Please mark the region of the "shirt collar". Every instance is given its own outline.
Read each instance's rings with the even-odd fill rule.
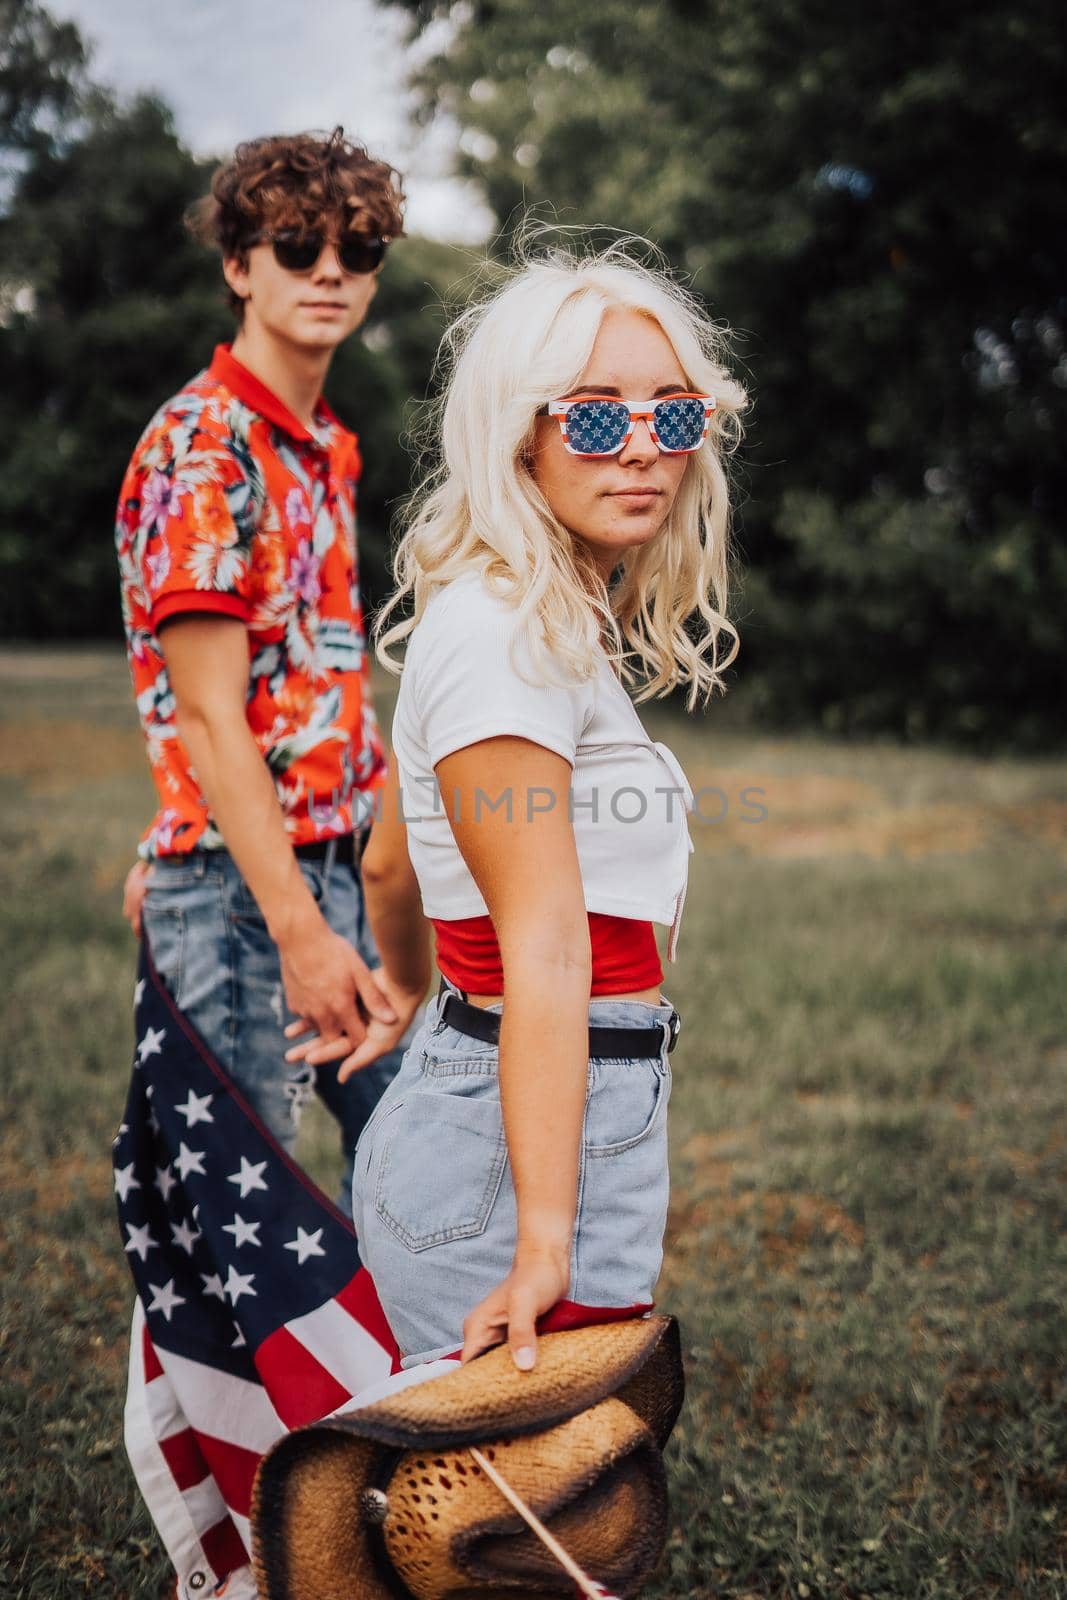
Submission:
[[[342,446],[341,453],[347,455],[355,441],[354,435],[344,428],[321,395],[315,406],[315,425],[311,430],[298,419],[275,393],[232,355],[232,345],[218,344],[207,374],[232,392],[240,402],[299,441],[311,442],[333,454]]]

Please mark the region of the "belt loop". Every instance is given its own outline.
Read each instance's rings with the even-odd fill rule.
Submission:
[[[450,992],[446,981],[442,975],[437,992],[434,998],[434,1023],[431,1031],[433,1035],[440,1033],[444,1027],[443,1011]]]
[[[338,836],[334,835],[328,840],[321,867],[322,897],[320,908],[325,914],[330,898],[330,877],[335,865],[338,848]]]
[[[373,819],[369,819],[361,823],[360,827],[354,830],[353,845],[354,867],[358,872],[373,826]]]
[[[662,1021],[660,1025],[664,1031],[664,1049],[667,1056],[672,1052],[677,1042],[681,1027],[681,1019],[672,1006],[670,1017]]]

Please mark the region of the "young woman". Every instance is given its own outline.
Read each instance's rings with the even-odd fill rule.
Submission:
[[[443,985],[357,1148],[353,1206],[361,1247],[407,1366],[462,1347],[464,1359],[505,1338],[520,1369],[536,1361],[535,1328],[635,1313],[649,1307],[660,1265],[668,1196],[666,1112],[678,1018],[664,995],[653,923],[669,926],[667,957],[673,961],[686,886],[692,794],[672,753],[646,735],[625,685],[639,685],[641,700],[685,684],[689,709],[712,694],[738,643],[726,618],[728,491],[722,456],[737,437],[744,393],[723,367],[720,337],[693,300],[668,278],[613,251],[583,258],[551,257],[521,268],[503,290],[462,317],[449,336],[453,362],[442,409],[442,460],[398,549],[396,606],[410,599],[414,614],[385,632],[378,649],[408,639],[392,734],[396,772],[362,862],[368,909],[383,962],[381,980],[403,1027],[424,995],[429,968],[426,917],[433,923]],[[394,1037],[372,1018],[367,1041],[307,1041],[291,1053],[319,1062],[345,1054],[344,1077]]]

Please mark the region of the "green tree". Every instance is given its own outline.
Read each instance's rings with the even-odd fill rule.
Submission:
[[[227,332],[228,320],[212,262],[183,232],[182,212],[207,181],[207,169],[180,146],[166,108],[149,97],[120,108],[97,92],[81,109],[81,130],[68,143],[35,150],[0,227],[0,276],[23,287],[22,310],[8,312],[0,338],[7,381],[0,399],[0,436],[4,441],[4,469],[0,477],[0,586],[4,632],[38,638],[117,632],[119,620],[112,531],[118,486],[132,447],[157,405],[187,377],[198,353]]]
[[[0,0],[0,149],[11,167],[13,154],[46,147],[78,111],[86,86],[85,69],[88,57],[85,46],[74,24],[55,20],[33,0]]]
[[[934,0],[919,8],[882,2],[859,12],[844,0],[669,0],[656,3],[467,0],[449,9],[407,3],[416,30],[447,14],[449,42],[420,75],[426,115],[444,109],[464,126],[462,171],[480,179],[506,233],[527,205],[563,224],[604,223],[651,237],[736,330],[756,402],[747,453],[743,545],[750,569],[739,613],[744,648],[739,667],[760,704],[786,721],[816,714],[832,728],[1043,741],[1062,732],[1062,612],[1067,586],[1064,544],[1067,278],[1067,134],[1062,11],[1052,0],[1022,0],[1009,10]]]

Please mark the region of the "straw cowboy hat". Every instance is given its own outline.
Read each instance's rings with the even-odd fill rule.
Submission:
[[[540,1336],[536,1368],[520,1373],[503,1345],[462,1367],[350,1413],[297,1430],[279,1440],[259,1464],[252,1498],[253,1566],[262,1600],[477,1600],[483,1596],[574,1596],[575,1584],[501,1491],[500,1477],[590,1578],[626,1600],[649,1578],[666,1540],[667,1506],[662,1450],[681,1407],[683,1384],[678,1331],[674,1318],[651,1316]]]

